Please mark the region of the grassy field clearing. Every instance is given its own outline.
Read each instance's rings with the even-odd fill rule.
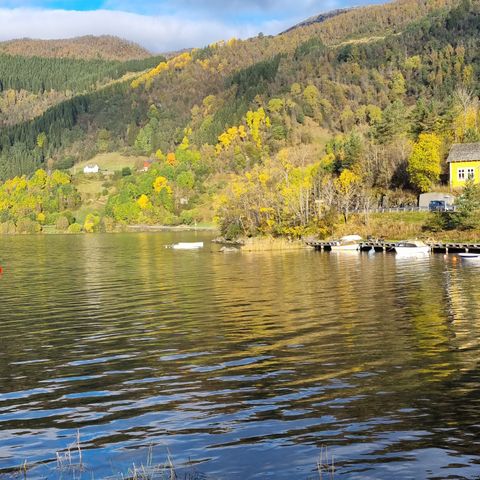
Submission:
[[[128,167],[135,171],[137,165],[143,165],[143,162],[148,159],[148,157],[142,156],[127,156],[117,152],[112,152],[110,153],[105,153],[99,154],[87,161],[80,162],[74,165],[71,170],[71,174],[77,174],[83,172],[83,168],[87,165],[93,165],[98,164],[101,170],[110,173],[117,171],[121,171],[123,168]]]

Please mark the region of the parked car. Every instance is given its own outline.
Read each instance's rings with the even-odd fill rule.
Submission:
[[[445,201],[437,200],[433,200],[429,202],[429,211],[434,212],[438,212],[453,211],[454,209],[453,205],[448,205]]]

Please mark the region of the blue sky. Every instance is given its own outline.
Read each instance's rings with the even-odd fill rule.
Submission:
[[[190,47],[200,47],[217,40],[234,37],[245,38],[260,33],[275,34],[312,15],[333,9],[371,3],[380,3],[379,0],[192,0],[139,0],[135,1],[119,0],[0,0],[0,40],[28,37],[33,38],[63,38],[89,34],[99,35],[104,34],[116,35],[139,43],[154,52],[164,52]]]

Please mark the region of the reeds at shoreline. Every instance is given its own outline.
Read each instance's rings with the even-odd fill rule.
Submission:
[[[101,480],[215,480],[215,479],[197,470],[194,466],[188,465],[180,469],[174,465],[172,454],[167,450],[166,461],[158,463],[154,461],[153,446],[148,447],[146,462],[138,465],[134,463],[125,471],[114,472],[106,477],[101,477]],[[41,476],[46,480],[53,478],[64,480],[80,480],[84,479],[97,480],[84,461],[79,430],[74,441],[64,450],[55,452],[56,461],[51,466],[51,476]],[[322,446],[316,465],[314,476],[307,480],[334,480],[336,470],[333,456],[329,452],[328,447]],[[0,473],[0,480],[28,480],[30,472],[43,464],[30,464],[25,460],[22,465],[8,472]]]

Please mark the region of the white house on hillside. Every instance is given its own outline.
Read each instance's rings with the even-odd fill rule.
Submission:
[[[83,173],[86,174],[94,174],[99,173],[100,169],[97,163],[96,165],[86,165],[83,170]]]

